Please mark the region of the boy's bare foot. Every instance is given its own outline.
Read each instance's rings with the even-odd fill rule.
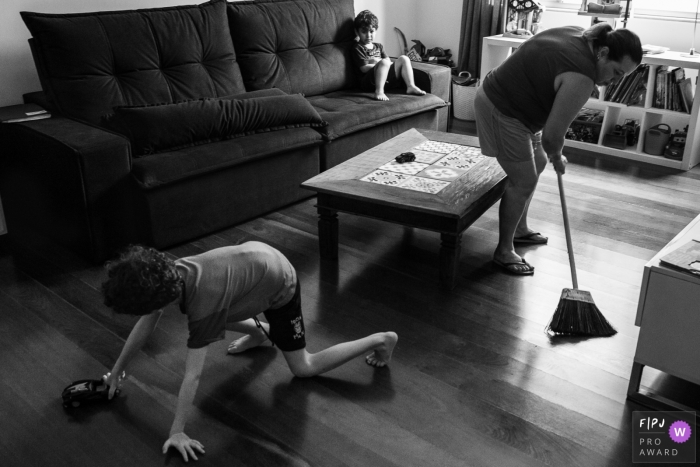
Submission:
[[[407,86],[407,94],[418,95],[424,95],[427,93],[426,92],[416,86],[409,86],[411,85]]]
[[[366,356],[365,360],[367,364],[378,368],[386,366],[389,362],[398,339],[397,333],[392,332],[386,332],[384,335],[384,343],[371,354]]]
[[[388,101],[389,99],[384,92],[375,92],[375,99],[381,101]]]
[[[266,342],[270,342],[265,334],[261,331],[253,335],[249,334],[242,337],[230,343],[227,350],[228,354],[235,354],[240,353],[252,348],[260,346],[266,343]]]

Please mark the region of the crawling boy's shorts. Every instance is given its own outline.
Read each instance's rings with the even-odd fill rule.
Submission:
[[[281,351],[293,351],[305,348],[305,331],[301,307],[300,288],[299,280],[297,280],[296,290],[292,298],[288,303],[277,309],[269,309],[263,313],[266,318],[270,327],[269,338]]]
[[[361,91],[366,92],[373,92],[376,90],[375,73],[375,69],[373,68],[362,75],[360,86]],[[401,88],[404,84],[402,78],[397,78],[393,62],[388,72],[384,90],[387,91]]]

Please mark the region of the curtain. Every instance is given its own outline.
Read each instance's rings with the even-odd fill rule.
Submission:
[[[506,0],[463,0],[462,23],[459,46],[459,71],[468,71],[474,77],[479,77],[481,56],[482,38],[503,33],[504,25],[505,10],[507,5]]]

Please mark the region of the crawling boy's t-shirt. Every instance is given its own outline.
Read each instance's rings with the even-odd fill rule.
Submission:
[[[243,321],[267,310],[281,307],[293,297],[296,286],[296,272],[285,256],[272,247],[260,242],[248,242],[240,245],[219,248],[194,256],[185,257],[175,261],[175,266],[184,281],[184,296],[180,306],[182,312],[187,315],[189,331],[188,348],[200,348],[225,337],[226,322]]]
[[[351,54],[353,62],[359,71],[362,66],[370,64],[369,60],[373,58],[379,58],[383,59],[388,57],[383,48],[382,44],[373,42],[374,48],[370,50],[366,48],[361,44],[356,42],[353,47]]]

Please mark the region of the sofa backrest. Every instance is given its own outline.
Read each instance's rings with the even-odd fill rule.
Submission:
[[[288,93],[302,93],[308,96],[323,94],[355,86],[357,78],[348,53],[356,40],[353,26],[354,12],[353,0],[257,0],[257,1],[228,2],[229,28],[245,85],[248,91],[277,87]]]
[[[225,0],[216,0],[201,5],[139,10],[72,14],[48,14],[21,12],[22,17],[32,35],[32,49],[42,85],[52,107],[62,114],[96,124],[102,116],[111,113],[114,106],[170,103],[183,100],[231,95],[245,91],[228,27]]]

